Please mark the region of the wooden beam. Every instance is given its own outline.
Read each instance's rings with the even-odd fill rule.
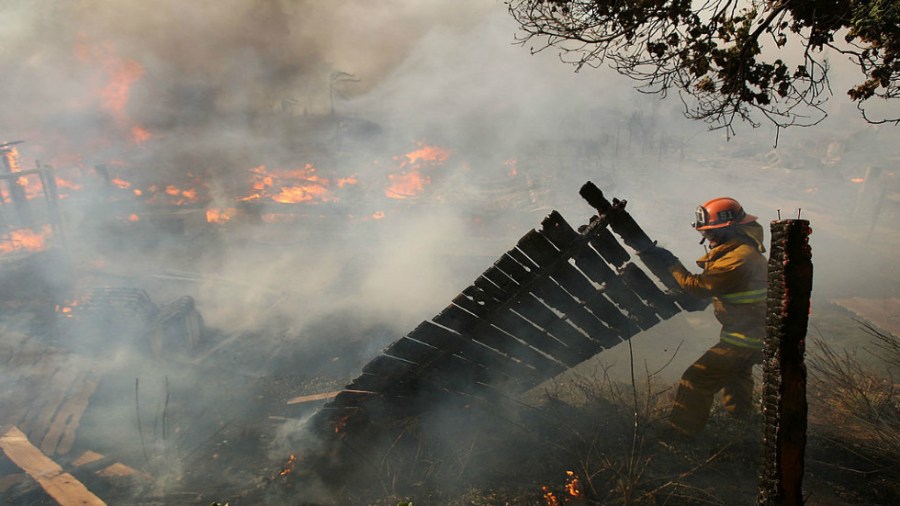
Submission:
[[[25,434],[15,426],[0,429],[0,447],[10,459],[30,476],[61,506],[106,506],[105,502],[91,492],[80,482],[69,473],[65,473],[61,467],[29,442]]]
[[[332,399],[342,392],[346,392],[377,395],[378,393],[359,390],[340,390],[336,391],[295,397],[286,402],[290,405],[323,400],[328,400]]]

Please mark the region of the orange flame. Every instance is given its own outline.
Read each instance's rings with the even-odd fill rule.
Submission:
[[[76,298],[71,301],[66,302],[63,304],[57,304],[55,307],[55,311],[68,318],[74,317],[74,310],[80,303]]]
[[[263,165],[251,169],[252,176],[251,183],[254,192],[239,199],[243,201],[248,201],[266,199],[281,203],[326,202],[336,200],[329,188],[329,180],[318,175],[315,167],[307,163],[303,168],[290,170],[278,169],[270,171]],[[342,188],[348,184],[356,184],[355,178],[338,179],[338,185]]]
[[[139,215],[133,213],[128,217],[129,221],[133,223],[141,221]]]
[[[865,180],[865,178],[857,177],[856,178],[852,178],[849,180],[853,183],[863,183]]]
[[[510,159],[505,161],[504,160],[504,165],[508,167],[508,174],[510,177],[514,177],[518,174],[517,165],[517,159]]]
[[[279,476],[286,476],[292,472],[296,463],[297,459],[295,454],[291,454],[288,460],[279,472]]]
[[[230,220],[236,212],[236,208],[215,209],[217,208],[207,208],[206,213],[207,223],[224,223]]]
[[[384,218],[386,214],[382,211],[375,211],[370,217],[374,220],[380,220]]]
[[[430,183],[430,178],[423,176],[417,171],[400,174],[389,174],[388,178],[391,184],[385,190],[385,195],[390,198],[397,199],[403,199],[415,196],[423,190],[426,185]]]
[[[23,228],[11,231],[0,237],[0,253],[4,254],[16,251],[40,251],[45,249],[47,241],[51,233],[51,229],[49,225],[44,225],[41,229],[37,230],[30,228]]]
[[[347,424],[349,420],[349,415],[344,415],[341,419],[336,422],[334,426],[334,431],[335,433],[339,433],[345,429]]]
[[[573,497],[581,497],[583,493],[582,494],[581,484],[579,479],[577,475],[572,471],[566,471],[567,477],[567,482],[565,488],[567,494]]]
[[[408,161],[403,163],[414,164],[419,161],[427,162],[442,163],[448,159],[450,154],[450,150],[439,147],[428,146],[420,143],[420,149],[407,153],[404,155]]]
[[[13,146],[8,148],[2,152],[3,156],[6,158],[6,162],[11,172],[19,172],[21,169],[19,165],[19,156],[17,148]]]
[[[552,492],[548,486],[542,486],[543,498],[545,502],[546,506],[559,506],[560,503],[559,500],[553,492]]]
[[[121,179],[117,177],[117,178],[112,178],[111,183],[119,188],[123,189],[127,189],[132,187],[131,183]]]
[[[570,470],[566,472],[566,483],[564,487],[565,495],[559,496],[548,486],[542,486],[542,493],[546,506],[556,506],[569,503],[570,498],[579,498],[583,496],[583,492],[579,478],[575,472]]]
[[[132,136],[132,140],[138,145],[142,144],[148,140],[152,137],[151,133],[141,126],[136,125],[131,128]]]
[[[423,143],[419,143],[420,148],[406,154],[401,157],[395,157],[394,160],[399,162],[399,169],[406,169],[401,172],[388,175],[389,184],[385,190],[385,194],[388,198],[399,199],[404,199],[412,197],[422,192],[431,181],[429,177],[422,174],[423,169],[439,166],[445,162],[450,156],[450,150],[434,146],[428,146]]]
[[[118,125],[129,131],[132,142],[139,145],[148,140],[152,136],[146,129],[136,124],[128,117],[127,108],[131,95],[132,86],[144,75],[144,68],[140,63],[134,60],[120,57],[112,46],[108,44],[93,45],[82,41],[75,48],[76,55],[81,61],[101,68],[107,81],[99,91],[100,107],[111,114]]]
[[[349,185],[356,185],[358,182],[355,176],[349,176],[351,177],[343,178],[339,178],[337,181],[338,187],[342,189],[346,186]]]
[[[143,75],[144,71],[142,66],[134,60],[122,60],[120,61],[107,61],[108,69],[112,75],[110,82],[101,90],[102,104],[103,108],[111,112],[118,118],[124,118],[124,111],[129,99],[131,86]]]

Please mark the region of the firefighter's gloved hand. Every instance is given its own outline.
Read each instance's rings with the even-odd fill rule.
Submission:
[[[640,252],[639,255],[642,259],[650,259],[663,265],[666,267],[670,267],[679,263],[679,259],[670,251],[655,244],[647,248]]]
[[[590,224],[582,225],[578,228],[578,233],[584,234],[592,224],[601,219],[599,215],[595,215],[590,218],[589,223]]]

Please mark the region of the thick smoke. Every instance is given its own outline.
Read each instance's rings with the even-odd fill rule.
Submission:
[[[147,437],[146,449],[134,446],[134,376],[141,377],[145,428],[158,421],[172,389],[171,423],[202,420],[180,440],[180,459],[194,454],[215,435],[266,409],[251,383],[272,374],[349,379],[383,347],[432,316],[550,211],[557,208],[576,228],[594,214],[576,193],[590,179],[611,197],[627,198],[630,211],[649,234],[689,264],[704,252],[690,224],[695,205],[724,194],[737,198],[763,222],[800,213],[813,221],[817,295],[896,292],[896,284],[877,275],[892,266],[882,224],[862,253],[857,244],[868,236],[858,225],[859,182],[867,166],[889,166],[898,156],[893,126],[867,126],[840,96],[829,105],[830,118],[818,127],[779,133],[764,124],[758,131],[739,125],[735,139],[683,118],[679,101],[634,93],[631,82],[604,69],[575,73],[549,50],[535,55],[513,44],[515,27],[501,3],[490,0],[432,2],[343,0],[64,1],[3,1],[0,19],[0,92],[4,98],[0,141],[26,140],[20,147],[23,168],[49,162],[64,179],[78,177],[84,188],[62,201],[72,263],[82,285],[124,284],[146,288],[157,303],[186,293],[194,297],[222,351],[189,362],[145,363],[106,329],[90,329],[88,348],[115,350],[105,369],[125,378],[97,402],[82,436],[132,445],[122,453],[133,462],[172,452],[173,441]],[[138,187],[202,184],[202,197],[193,211],[239,207],[244,214],[210,234],[154,229],[152,219],[176,208],[133,202],[131,189],[109,188],[97,167]],[[303,207],[254,204],[241,209],[255,166],[296,171],[310,164],[328,179],[356,178],[345,190],[330,186],[337,199]],[[655,371],[682,347],[667,371],[673,378],[716,338],[712,314],[682,315],[633,340],[639,365]],[[434,145],[450,152],[445,161],[416,168],[430,180],[416,199],[394,200],[384,194],[391,177],[414,170],[406,153]],[[620,346],[597,360],[617,363],[610,373],[628,377],[628,350]],[[253,213],[287,215],[288,223],[266,223]],[[128,215],[139,215],[147,228],[128,229]],[[597,363],[589,363],[575,373],[591,374]]]

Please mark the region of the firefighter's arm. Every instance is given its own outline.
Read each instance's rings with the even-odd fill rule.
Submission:
[[[734,270],[736,266],[726,266],[723,268],[712,270],[707,270],[699,274],[691,274],[680,262],[669,267],[670,271],[675,279],[684,291],[689,294],[696,297],[706,299],[726,293],[728,288],[733,284],[733,279],[735,274]]]

